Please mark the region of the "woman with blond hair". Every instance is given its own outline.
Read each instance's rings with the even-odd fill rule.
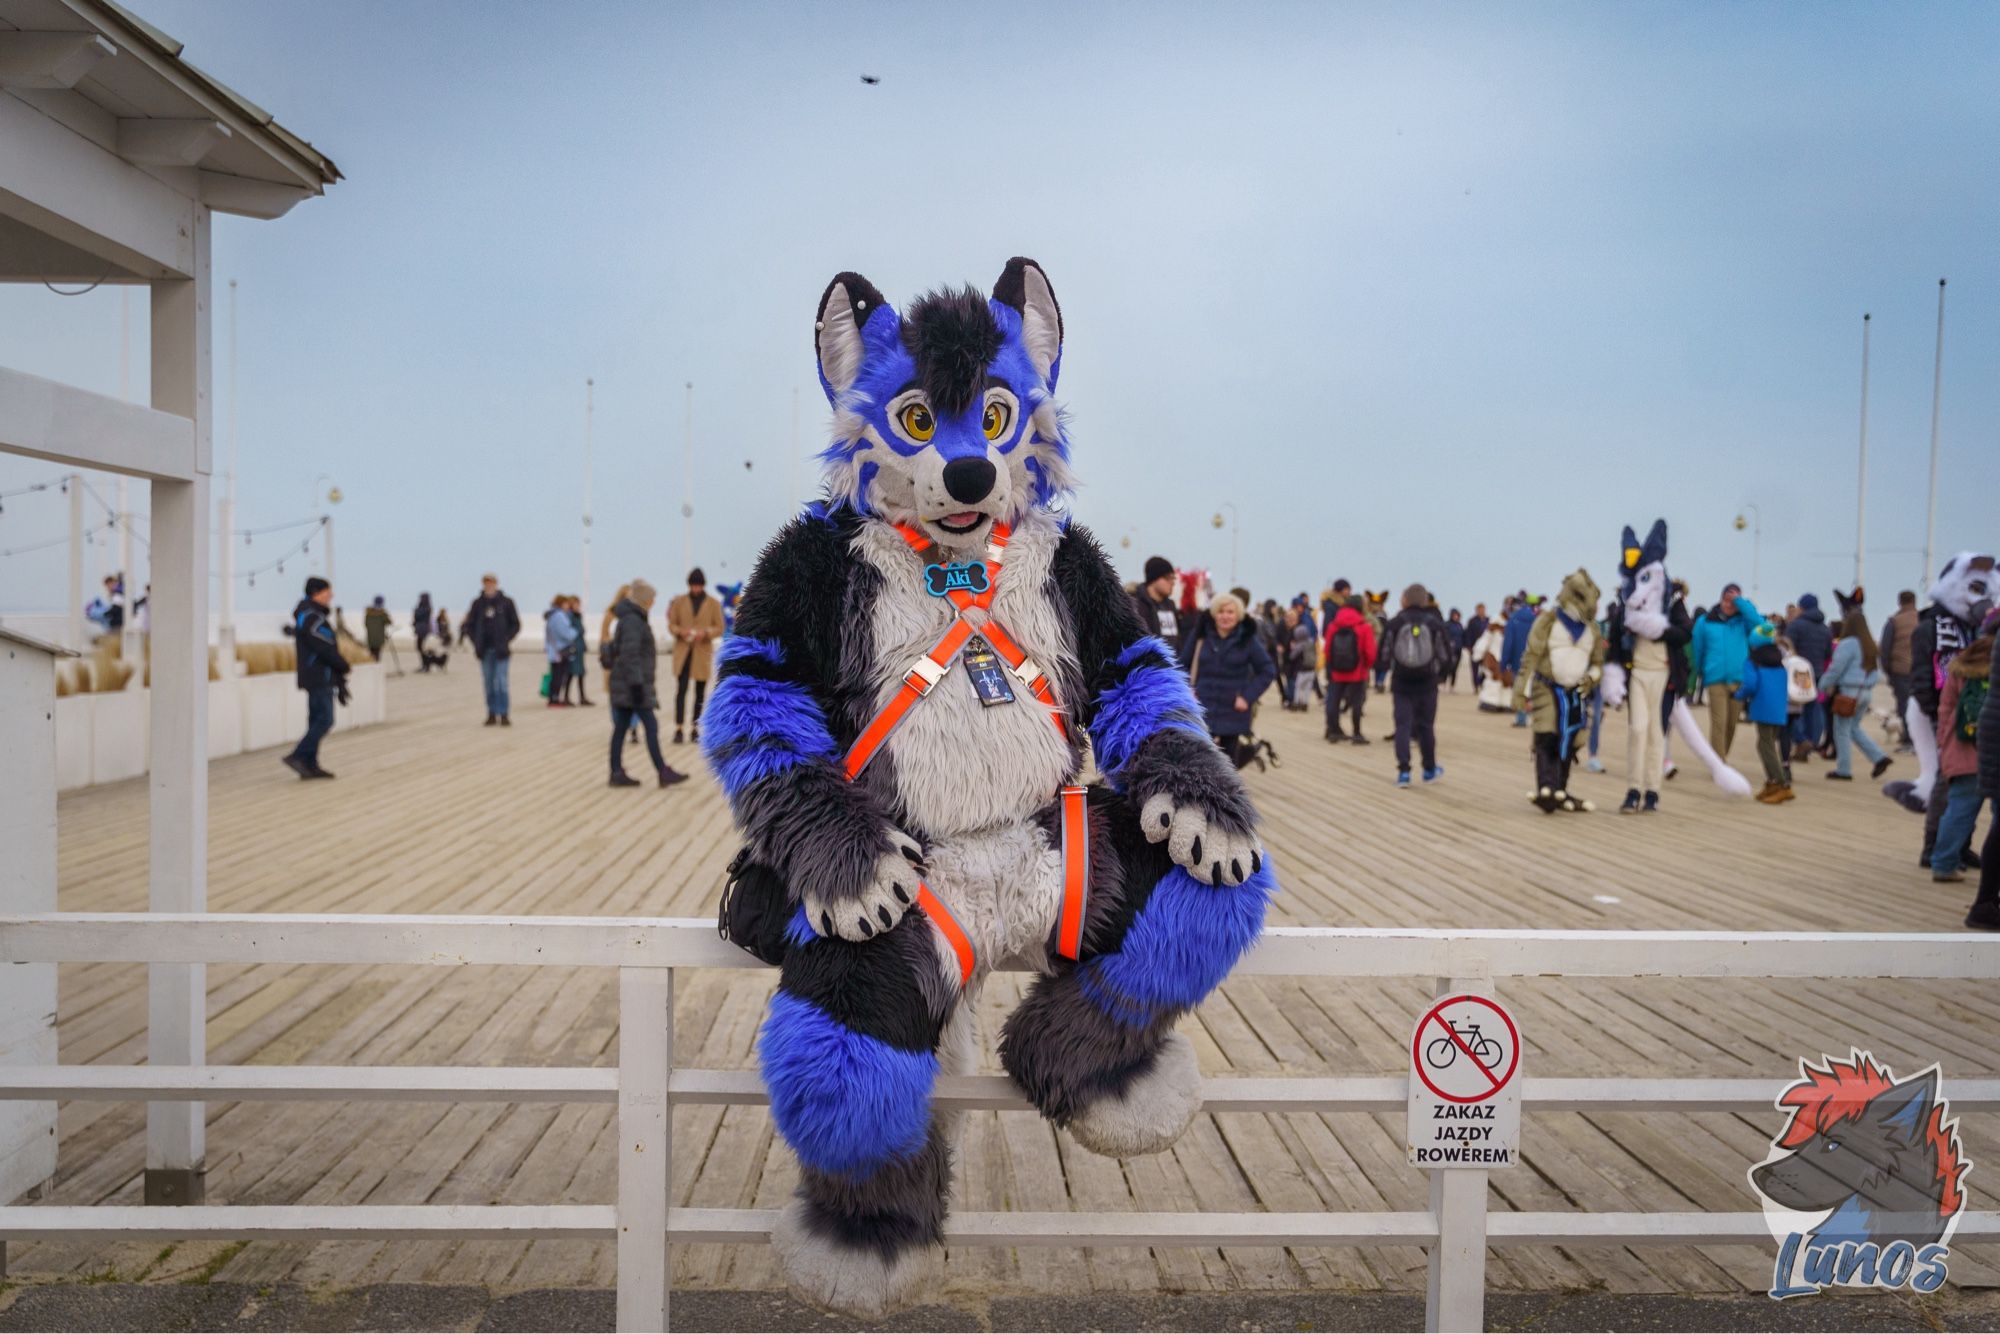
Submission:
[[[1180,655],[1203,710],[1209,731],[1217,744],[1240,770],[1255,754],[1245,742],[1251,730],[1251,710],[1258,697],[1272,685],[1277,675],[1275,664],[1245,612],[1244,604],[1232,593],[1215,594],[1200,628],[1180,644]]]

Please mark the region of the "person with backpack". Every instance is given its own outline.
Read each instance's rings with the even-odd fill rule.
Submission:
[[[1387,622],[1375,658],[1376,670],[1388,676],[1395,724],[1394,743],[1398,770],[1397,787],[1409,789],[1413,740],[1422,760],[1424,784],[1435,784],[1445,774],[1436,757],[1435,721],[1439,680],[1446,665],[1449,643],[1442,618],[1429,604],[1429,593],[1422,584],[1412,584],[1402,593],[1400,611]]]
[[[1981,807],[1989,804],[1981,789],[1979,744],[1981,725],[1989,698],[1995,635],[1988,629],[1952,659],[1946,674],[1938,712],[1939,779],[1946,793],[1946,805],[1940,820],[1931,866],[1933,883],[1959,883],[1965,879],[1963,871]]]
[[[1788,747],[1790,719],[1788,678],[1774,626],[1761,617],[1747,633],[1748,652],[1732,697],[1746,705],[1748,719],[1756,728],[1758,754],[1767,778],[1767,784],[1754,798],[1761,803],[1777,805],[1794,799]],[[1726,689],[1726,683],[1712,685],[1712,689]]]
[[[1334,611],[1325,638],[1324,651],[1329,685],[1325,699],[1326,741],[1336,743],[1349,741],[1357,745],[1369,744],[1360,727],[1368,692],[1368,676],[1377,656],[1377,641],[1372,624],[1352,602],[1342,601]],[[1352,737],[1348,736],[1342,726],[1342,713],[1351,714]]]

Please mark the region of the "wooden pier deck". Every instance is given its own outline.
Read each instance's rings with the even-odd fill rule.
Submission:
[[[1304,925],[1954,931],[1970,890],[1936,888],[1915,866],[1920,826],[1864,782],[1833,784],[1803,765],[1797,801],[1780,809],[1726,801],[1697,773],[1668,784],[1663,815],[1545,817],[1527,805],[1527,735],[1475,710],[1463,689],[1440,708],[1444,781],[1436,790],[1394,791],[1390,747],[1327,747],[1316,716],[1263,711],[1284,767],[1250,776],[1284,885],[1275,920]],[[462,654],[450,673],[392,680],[389,724],[331,739],[323,755],[338,781],[300,784],[267,751],[214,764],[210,906],[219,911],[709,915],[733,843],[724,801],[706,778],[668,792],[604,787],[608,709],[549,711],[532,698],[541,660],[515,658],[516,726],[483,729],[477,677]],[[1509,983],[1534,1075],[1767,1076],[1776,1090],[1802,1055],[1864,1046],[1902,1071],[1940,1060],[1947,1075],[2000,1074],[2000,979],[1976,984]],[[208,1107],[208,1198],[229,1203],[609,1203],[613,1193],[610,1106],[248,1102]],[[209,970],[208,1048],[215,1063],[612,1064],[616,981],[608,970],[260,967]],[[1402,1162],[1400,1116],[1229,1113],[1202,1119],[1171,1153],[1121,1163],[1090,1156],[1030,1113],[969,1115],[959,1200],[966,1209],[1409,1209],[1425,1207],[1425,1178]],[[1530,1113],[1522,1167],[1493,1174],[1494,1209],[1754,1209],[1744,1169],[1762,1156],[1778,1115]],[[12,1249],[15,1278],[482,1283],[497,1289],[609,1285],[613,1247],[586,1243],[201,1243],[174,1246],[46,1243]],[[1404,1249],[960,1250],[948,1257],[946,1293],[1273,1289],[1422,1290],[1423,1254]],[[1211,1074],[1392,1073],[1429,986],[1423,978],[1394,983],[1233,981],[1186,1026]],[[1497,1251],[1490,1262],[1493,1289],[1688,1293],[1762,1291],[1771,1276],[1766,1248],[1607,1248]],[[763,1108],[683,1108],[675,1117],[676,1202],[712,1206],[777,1206],[796,1176]],[[143,779],[63,796],[59,901],[66,911],[145,908],[146,809]],[[73,1102],[62,1107],[59,1203],[139,1202],[144,1108]],[[59,1015],[63,1061],[131,1063],[145,1059],[143,970],[105,965],[62,968]],[[745,1067],[772,978],[765,972],[691,974],[679,990],[677,1053],[683,1064]],[[765,1246],[677,1247],[676,1286],[762,1288],[780,1284]],[[1996,1208],[2000,1130],[1990,1113],[1963,1117],[1972,1209]],[[1579,787],[1608,809],[1623,792],[1623,715],[1613,716],[1603,738],[1609,776],[1580,776]],[[1951,1277],[1962,1286],[2000,1282],[2000,1247],[1955,1249]],[[989,985],[981,1009],[988,1040],[1020,988],[1006,976]],[[1380,738],[1387,701],[1371,698],[1371,731]],[[1749,738],[1738,737],[1736,760],[1754,768]]]

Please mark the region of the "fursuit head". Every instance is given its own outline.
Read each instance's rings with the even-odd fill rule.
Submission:
[[[1938,773],[1937,711],[1950,663],[1973,640],[1983,619],[1994,607],[1996,594],[1995,557],[1990,553],[1963,551],[1950,558],[1928,591],[1929,603],[1921,613],[1913,639],[1912,686],[1903,721],[1920,766],[1917,780],[1896,780],[1884,785],[1882,792],[1917,814],[1927,814]]]
[[[998,1036],[1000,1062],[1024,1096],[1086,1149],[1117,1157],[1158,1152],[1174,1142],[1200,1108],[1193,1046],[1175,1029],[1257,938],[1275,881],[1242,780],[1210,740],[1187,678],[1167,646],[1149,635],[1102,549],[1063,508],[1073,484],[1065,419],[1054,398],[1063,356],[1064,318],[1041,266],[1013,258],[987,296],[971,289],[933,291],[897,311],[865,277],[843,272],[823,292],[813,326],[819,374],[832,411],[822,496],[763,551],[724,647],[702,742],[745,842],[731,894],[762,888],[760,956],[780,963],[780,978],[758,1044],[776,1127],[800,1160],[799,1193],[773,1230],[778,1259],[795,1291],[820,1307],[873,1320],[910,1302],[940,1253],[951,1186],[955,1117],[931,1105],[937,1077],[974,1068],[973,1004],[991,967],[1023,962],[1038,974]]]

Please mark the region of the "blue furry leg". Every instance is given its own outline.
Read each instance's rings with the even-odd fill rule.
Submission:
[[[1204,886],[1177,865],[1158,873],[1135,906],[1111,912],[1115,938],[1110,948],[1038,979],[1002,1031],[1001,1061],[1017,1085],[1052,1122],[1064,1125],[1101,1098],[1121,1096],[1152,1069],[1177,1020],[1213,991],[1262,931],[1265,908],[1277,885],[1268,854],[1262,867],[1240,886]],[[1128,880],[1144,881],[1128,865]]]
[[[799,1158],[807,1224],[832,1243],[874,1249],[886,1260],[911,1247],[940,1242],[950,1175],[949,1146],[930,1108],[939,1065],[937,1046],[957,996],[946,989],[931,928],[920,915],[911,913],[897,928],[868,942],[795,937],[759,1038],[759,1061],[777,1129]]]

